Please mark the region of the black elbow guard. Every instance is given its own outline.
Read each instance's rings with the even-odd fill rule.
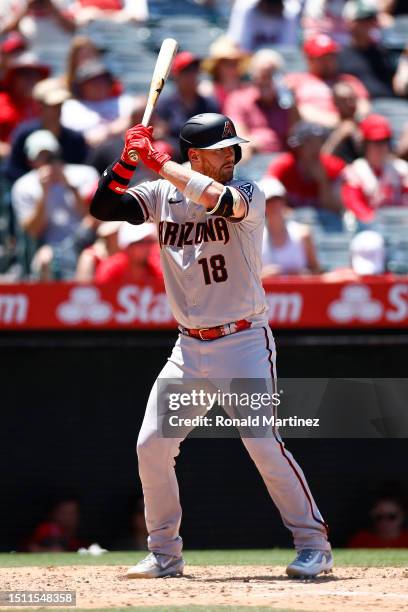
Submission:
[[[99,220],[104,221],[126,221],[133,224],[142,224],[145,220],[143,211],[138,201],[133,196],[126,192],[127,180],[125,185],[117,181],[117,175],[114,169],[118,162],[115,162],[106,169],[100,179],[97,188],[90,205],[90,213]],[[114,187],[120,184],[120,190]]]
[[[212,215],[221,216],[227,218],[233,215],[233,207],[234,201],[233,196],[231,190],[227,187],[225,187],[215,207],[211,211],[207,211],[207,214]]]
[[[211,211],[207,211],[207,214],[212,215],[221,216],[227,218],[232,217],[234,213],[234,206],[236,202],[236,198],[239,198],[239,194],[235,195],[236,190],[229,187],[225,187],[215,207]]]

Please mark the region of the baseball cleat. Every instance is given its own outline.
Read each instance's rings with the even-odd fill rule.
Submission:
[[[184,564],[182,557],[178,557],[152,552],[145,558],[129,569],[126,573],[126,578],[154,578],[179,576],[183,574]]]
[[[333,557],[331,551],[324,551],[309,549],[304,549],[299,552],[295,560],[286,568],[286,572],[289,577],[314,577],[323,572],[325,573],[329,573],[333,566]]]

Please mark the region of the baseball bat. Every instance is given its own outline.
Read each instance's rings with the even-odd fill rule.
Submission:
[[[178,50],[178,44],[176,40],[171,38],[166,38],[163,41],[157,58],[151,82],[146,106],[141,124],[147,127],[149,125],[151,117],[160,95],[163,89],[171,68],[172,62]],[[130,150],[128,154],[130,159],[135,162],[138,160],[138,154],[136,150]]]

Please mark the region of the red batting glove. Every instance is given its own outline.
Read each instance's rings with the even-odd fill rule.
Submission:
[[[121,157],[126,163],[135,165],[136,162],[129,157],[129,152],[135,151],[146,167],[147,167],[158,174],[164,164],[172,158],[167,153],[161,153],[155,150],[152,138],[153,127],[150,126],[147,128],[139,124],[126,131],[125,143],[125,147]]]

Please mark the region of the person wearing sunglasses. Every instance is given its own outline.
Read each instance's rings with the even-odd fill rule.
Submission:
[[[406,514],[403,503],[398,499],[391,496],[378,498],[371,508],[370,515],[371,528],[357,532],[350,540],[348,546],[352,548],[408,548],[408,529],[404,528],[406,518]]]

